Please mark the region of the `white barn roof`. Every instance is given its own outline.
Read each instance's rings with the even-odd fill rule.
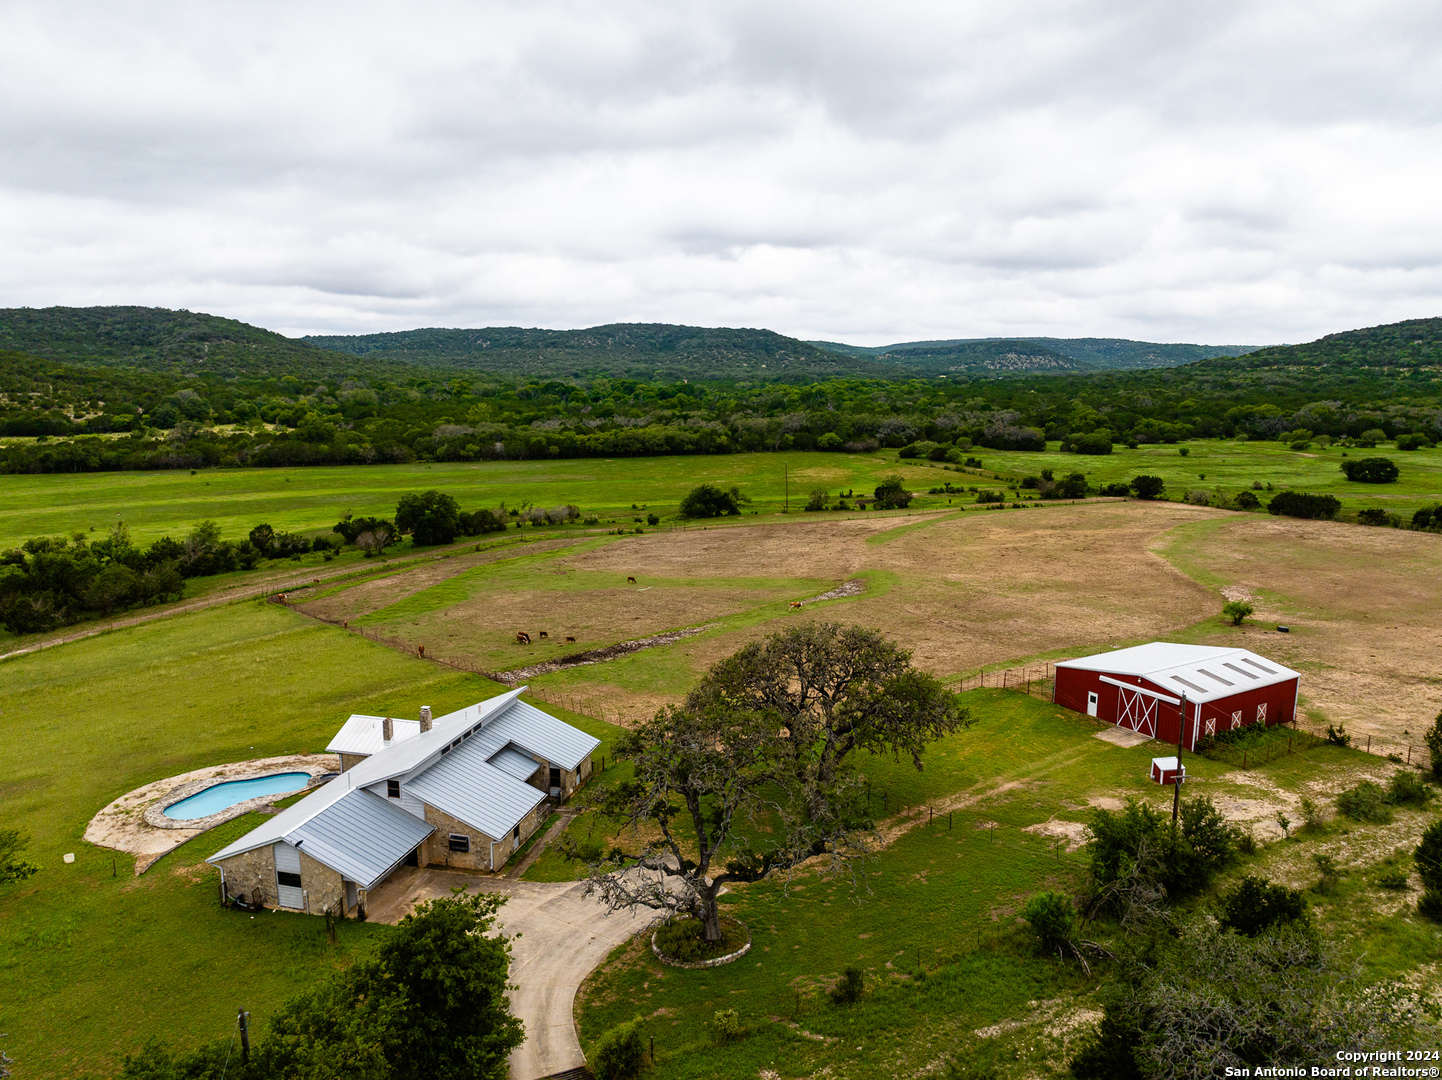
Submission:
[[[435,719],[431,731],[420,732],[418,722],[396,721],[398,737],[401,724],[415,724],[416,734],[385,743],[350,769],[207,859],[212,863],[295,835],[316,837],[315,847],[306,845],[306,852],[349,878],[351,873],[319,853],[324,846],[354,851],[352,855],[334,854],[334,859],[353,858],[357,872],[381,860],[388,849],[387,821],[357,808],[370,805],[359,801],[332,815],[329,810],[352,792],[396,778],[418,798],[498,839],[510,832],[546,794],[513,775],[518,763],[508,758],[512,770],[501,767],[500,755],[515,747],[572,772],[600,745],[600,740],[517,699],[525,686]],[[379,717],[352,716],[328,748],[333,751],[349,729],[348,746],[362,747],[368,721],[376,720],[375,737],[379,741]],[[357,831],[348,843],[343,828],[322,822],[313,835],[300,831],[321,814],[330,823],[342,822],[347,814],[358,814]],[[405,850],[409,851],[435,829],[376,794],[365,792],[389,811],[412,819],[425,831]],[[373,843],[381,845],[375,857],[364,855],[359,850]],[[346,753],[366,753],[359,748]]]
[[[1205,702],[1219,699],[1250,690],[1300,678],[1297,672],[1247,649],[1154,642],[1138,646],[1056,663],[1057,667],[1144,678],[1178,696],[1184,693],[1190,702]]]

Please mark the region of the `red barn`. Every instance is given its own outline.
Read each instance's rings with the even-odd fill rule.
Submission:
[[[1175,745],[1180,725],[1185,747],[1192,749],[1199,738],[1241,726],[1262,723],[1273,725],[1291,722],[1295,714],[1299,673],[1245,649],[1156,642],[1055,664],[1054,703]]]

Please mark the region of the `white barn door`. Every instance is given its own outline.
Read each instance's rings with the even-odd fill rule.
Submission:
[[[299,910],[304,909],[304,896],[301,880],[301,870],[300,853],[298,849],[282,841],[274,844],[273,848],[277,877],[277,890],[279,906]]]
[[[1155,738],[1158,702],[1156,698],[1119,688],[1119,698],[1120,712],[1117,722],[1118,726],[1126,726],[1139,733]]]

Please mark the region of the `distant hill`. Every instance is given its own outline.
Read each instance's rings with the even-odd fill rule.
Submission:
[[[1331,334],[1305,344],[1260,348],[1234,360],[1214,360],[1211,366],[1253,369],[1297,367],[1316,367],[1368,369],[1373,368],[1436,368],[1442,364],[1442,317],[1406,321]]]
[[[73,308],[67,307],[0,309],[0,348],[72,363],[113,365],[117,363],[152,371],[209,373],[221,376],[277,377],[289,374],[304,378],[351,372],[357,365],[352,357],[328,353],[308,343],[231,319],[189,311],[131,306]]]
[[[780,379],[799,377],[814,379],[853,375],[892,377],[908,374],[891,364],[862,357],[847,357],[768,330],[694,327],[665,324],[611,324],[578,330],[554,330],[501,327],[470,329],[424,329],[380,334],[309,336],[303,340],[317,347],[375,359],[382,358],[417,365],[542,377],[593,374],[651,379]]]
[[[809,343],[840,355],[897,363],[917,374],[964,373],[1077,372],[1108,370],[1129,370],[1171,367],[1213,358],[1235,356],[1254,351],[1255,346],[1215,346],[1151,343],[1124,339],[1032,337],[965,339],[905,342],[879,347],[862,347],[833,342],[814,341]]]

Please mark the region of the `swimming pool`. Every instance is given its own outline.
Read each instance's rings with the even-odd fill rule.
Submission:
[[[258,797],[302,790],[311,780],[310,774],[305,772],[285,772],[246,780],[223,782],[200,791],[165,808],[164,816],[173,820],[189,820],[207,817],[241,802]]]

